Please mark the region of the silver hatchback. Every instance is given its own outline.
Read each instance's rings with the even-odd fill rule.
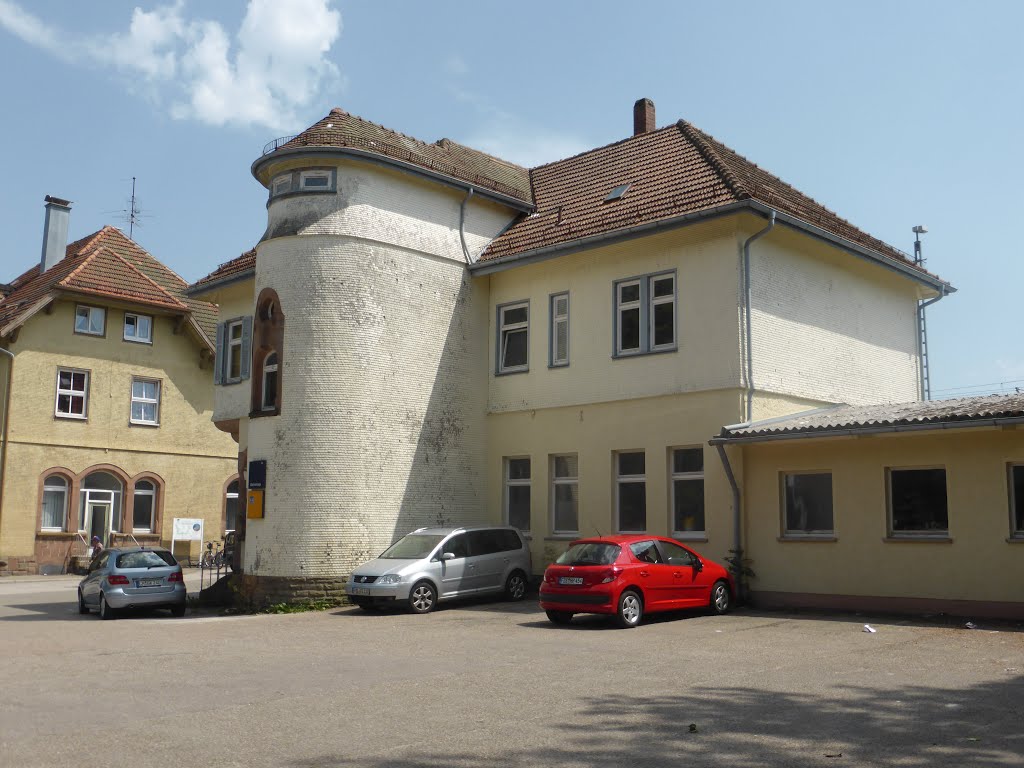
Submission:
[[[349,601],[366,610],[383,605],[405,605],[415,613],[428,613],[441,601],[487,593],[504,594],[509,600],[523,600],[532,568],[530,552],[520,532],[512,527],[479,526],[454,528],[421,528],[400,539],[377,558],[357,567],[345,585]]]
[[[187,594],[181,567],[169,550],[142,546],[105,549],[91,561],[87,575],[78,586],[78,609],[80,614],[88,614],[92,608],[97,608],[101,620],[114,618],[118,609],[140,607],[168,607],[174,616],[184,616]]]

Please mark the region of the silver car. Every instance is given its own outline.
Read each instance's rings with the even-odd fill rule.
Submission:
[[[434,609],[438,601],[480,594],[502,593],[510,600],[524,599],[531,570],[530,551],[519,531],[512,527],[481,526],[453,528],[420,528],[397,541],[377,558],[357,567],[345,585],[349,601],[367,610],[383,605],[405,605],[415,613],[427,613]]]
[[[80,614],[88,614],[92,608],[97,608],[101,620],[114,618],[118,609],[140,607],[168,607],[174,616],[184,616],[187,596],[182,570],[170,551],[160,548],[144,547],[106,548],[91,561],[87,575],[78,586],[78,609]]]

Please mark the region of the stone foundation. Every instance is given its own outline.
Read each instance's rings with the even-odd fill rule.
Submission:
[[[34,556],[21,556],[17,557],[0,557],[0,577],[7,576],[34,575],[38,573],[38,564]]]
[[[260,576],[245,574],[238,574],[232,580],[238,606],[245,609],[256,610],[280,603],[300,603],[317,600],[332,600],[340,602],[345,598],[344,586],[347,579],[339,578],[299,578]]]

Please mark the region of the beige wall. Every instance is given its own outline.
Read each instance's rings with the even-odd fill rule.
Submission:
[[[706,444],[709,437],[718,432],[722,424],[740,420],[741,394],[738,390],[722,390],[611,403],[491,414],[488,418],[488,507],[493,523],[505,520],[503,457],[531,457],[531,545],[536,573],[562,551],[573,536],[551,536],[550,454],[577,453],[579,464],[579,535],[588,536],[613,533],[616,529],[614,452],[643,450],[646,459],[647,531],[659,535],[671,535],[669,449],[676,447],[701,447],[704,455],[706,536],[691,541],[700,552],[722,563],[733,542],[731,491],[716,451]]]
[[[198,294],[198,298],[218,304],[218,315],[221,322],[252,315],[255,300],[253,276],[226,286]],[[251,380],[247,379],[236,383],[214,386],[211,373],[209,384],[212,392],[214,403],[213,421],[220,421],[238,419],[248,416],[251,408]]]
[[[1024,602],[1024,540],[1007,541],[1010,533],[1007,463],[1024,461],[1024,429],[961,429],[955,430],[847,438],[781,441],[744,447],[745,547],[757,577],[750,584],[755,591],[1001,602]],[[886,468],[946,467],[950,542],[888,540]],[[782,523],[780,493],[781,473],[808,470],[832,472],[835,541],[779,541]]]

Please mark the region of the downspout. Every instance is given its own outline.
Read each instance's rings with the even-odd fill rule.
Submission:
[[[11,392],[13,384],[13,376],[14,354],[5,348],[0,347],[0,353],[9,358],[7,376],[7,382],[3,406],[2,428],[0,428],[0,438],[2,442],[0,446],[0,522],[2,522],[3,512],[3,490],[6,483],[6,461],[8,438],[8,431],[9,413],[11,398]]]
[[[919,302],[917,309],[917,346],[919,366],[919,397],[922,402],[931,397],[929,392],[925,392],[926,367],[927,369],[926,350],[925,309],[944,298],[948,293],[945,287],[941,287],[938,296],[926,301]]]
[[[474,189],[471,185],[468,190],[467,194],[460,206],[460,219],[459,232],[464,258],[468,266],[472,264],[471,258],[465,236],[466,205],[474,194]]]
[[[741,526],[741,493],[724,445],[719,442],[716,447],[732,491],[734,537],[733,542],[734,567],[733,571],[736,583],[737,599],[741,601],[746,601],[746,587],[744,574]]]
[[[752,404],[754,392],[751,331],[752,323],[750,267],[750,247],[754,242],[774,229],[776,222],[776,210],[770,210],[768,225],[744,241],[742,259],[742,270],[744,295],[746,375],[745,375],[747,387],[745,421],[749,423],[752,419]]]

